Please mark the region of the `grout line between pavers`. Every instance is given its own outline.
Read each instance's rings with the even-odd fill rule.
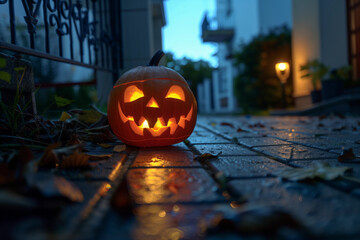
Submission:
[[[220,172],[209,162],[208,161],[200,160],[199,162],[205,171],[210,175],[217,185],[218,189],[222,192],[222,196],[229,202],[235,201],[239,203],[243,203],[245,201],[243,196],[238,194],[232,186],[227,184],[224,185],[216,176],[216,174]],[[191,144],[187,144],[188,148],[195,154],[193,155],[201,155],[201,153],[195,146],[190,143]]]
[[[101,222],[105,217],[108,213],[110,208],[110,200],[125,177],[129,168],[134,161],[137,155],[138,151],[137,149],[126,154],[126,158],[124,161],[123,165],[119,168],[117,173],[113,173],[113,177],[109,176],[110,182],[113,183],[110,189],[105,196],[101,196],[98,200],[92,207],[89,211],[88,215],[82,217],[78,223],[79,224],[74,225],[74,230],[70,233],[72,234],[71,238],[80,240],[84,239],[97,239],[93,237],[100,231]]]

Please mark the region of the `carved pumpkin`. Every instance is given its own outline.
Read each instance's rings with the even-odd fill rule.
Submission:
[[[163,146],[174,144],[185,140],[192,132],[196,124],[197,112],[197,105],[196,100],[187,83],[181,75],[171,69],[157,65],[164,54],[162,51],[158,51],[150,61],[149,66],[140,66],[130,70],[122,75],[115,84],[110,94],[108,105],[108,118],[111,127],[116,136],[126,144],[142,147]]]

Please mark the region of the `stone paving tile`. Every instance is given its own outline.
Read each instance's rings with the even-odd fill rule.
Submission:
[[[275,137],[286,140],[292,140],[296,141],[298,139],[308,139],[314,137],[311,135],[300,133],[284,131],[270,131],[266,133],[266,135]]]
[[[193,134],[186,140],[189,140],[191,144],[210,143],[225,143],[230,142],[232,141],[223,138],[208,131],[203,131],[205,132],[201,132],[201,134],[195,135],[197,134]]]
[[[266,146],[275,145],[290,145],[291,143],[274,138],[268,137],[263,137],[259,138],[250,138],[238,139],[238,141],[239,143],[248,147]]]
[[[213,205],[186,205],[176,204],[174,205],[143,205],[136,208],[135,213],[138,224],[132,234],[133,238],[141,240],[144,239],[154,240],[165,239],[202,239],[205,233],[204,232],[205,228],[211,220],[215,218],[218,213]],[[230,208],[230,205],[223,205],[224,208]]]
[[[325,150],[338,149],[342,150],[341,149],[349,145],[350,145],[351,142],[346,139],[342,139],[330,137],[325,137],[327,138],[322,137],[324,138],[320,138],[300,139],[293,139],[287,140],[293,143],[297,143],[303,145],[321,149]]]
[[[274,178],[267,179],[235,180],[228,182],[238,193],[244,195],[248,200],[248,204],[265,205],[277,206],[286,211],[290,212],[304,224],[308,226],[313,231],[317,233],[348,235],[355,234],[360,234],[360,204],[359,200],[341,192],[319,183],[310,184],[291,182],[282,182],[278,179]]]
[[[61,214],[59,218],[61,222],[61,226],[66,229],[67,227],[71,227],[78,223],[82,218],[86,218],[91,212],[93,207],[97,204],[100,199],[102,195],[106,193],[111,184],[105,181],[71,181],[74,185],[78,187],[82,193],[84,197],[84,201],[77,203],[73,203],[69,205],[61,211]]]
[[[191,169],[187,168],[183,169],[177,168],[148,168],[146,169],[131,169],[128,171],[127,178],[130,188],[131,195],[137,204],[164,203],[187,202],[196,202],[213,201],[226,200],[217,193],[218,189],[216,184],[214,181],[206,171],[202,169]]]
[[[302,160],[311,159],[323,159],[336,158],[337,156],[336,154],[304,146],[298,145],[283,145],[281,146],[277,146],[259,147],[255,147],[254,150],[256,150],[272,157],[287,161],[295,160],[299,160],[304,159]]]
[[[202,154],[206,153],[210,153],[216,155],[220,153],[221,152],[220,156],[233,156],[231,155],[239,156],[244,155],[248,156],[253,155],[258,155],[257,153],[240,146],[237,144],[230,143],[228,144],[196,144],[195,146],[198,151]]]
[[[174,151],[190,151],[190,150],[184,142],[181,142],[170,146],[156,147],[149,147],[141,148],[142,151],[153,151],[158,150],[163,151],[161,150]]]
[[[265,157],[259,156],[251,156],[247,157],[241,156],[236,157],[220,157],[217,159],[209,160],[210,164],[215,167],[219,171],[224,172],[227,177],[235,177],[233,178],[241,177],[263,177],[267,176],[276,170],[290,168],[286,165],[271,159]]]
[[[122,165],[126,158],[126,153],[115,153],[112,157],[107,159],[102,160],[90,161],[92,166],[88,169],[65,169],[67,170],[58,169],[55,173],[60,176],[62,176],[68,179],[79,180],[111,180],[111,173]],[[104,154],[104,152],[101,153]]]
[[[238,131],[235,131],[231,132],[223,132],[224,135],[230,138],[257,138],[265,136],[263,134],[259,134],[245,131],[237,132]]]
[[[194,161],[194,155],[191,151],[169,150],[165,148],[166,150],[157,150],[155,149],[151,151],[149,150],[140,149],[137,155],[135,160],[131,166],[132,167],[169,167],[188,166],[192,166],[200,167],[200,164],[196,161]]]

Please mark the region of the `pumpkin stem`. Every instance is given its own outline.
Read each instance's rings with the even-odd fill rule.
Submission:
[[[165,55],[163,51],[162,50],[158,50],[160,51],[157,51],[151,59],[149,63],[149,66],[158,66],[159,63],[162,57]]]

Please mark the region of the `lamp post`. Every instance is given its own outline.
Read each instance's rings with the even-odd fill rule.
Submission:
[[[282,91],[282,104],[283,108],[286,108],[287,106],[286,101],[285,88],[285,84],[289,76],[290,71],[289,64],[286,62],[279,62],[275,64],[275,68],[276,72],[277,75],[280,80]]]

